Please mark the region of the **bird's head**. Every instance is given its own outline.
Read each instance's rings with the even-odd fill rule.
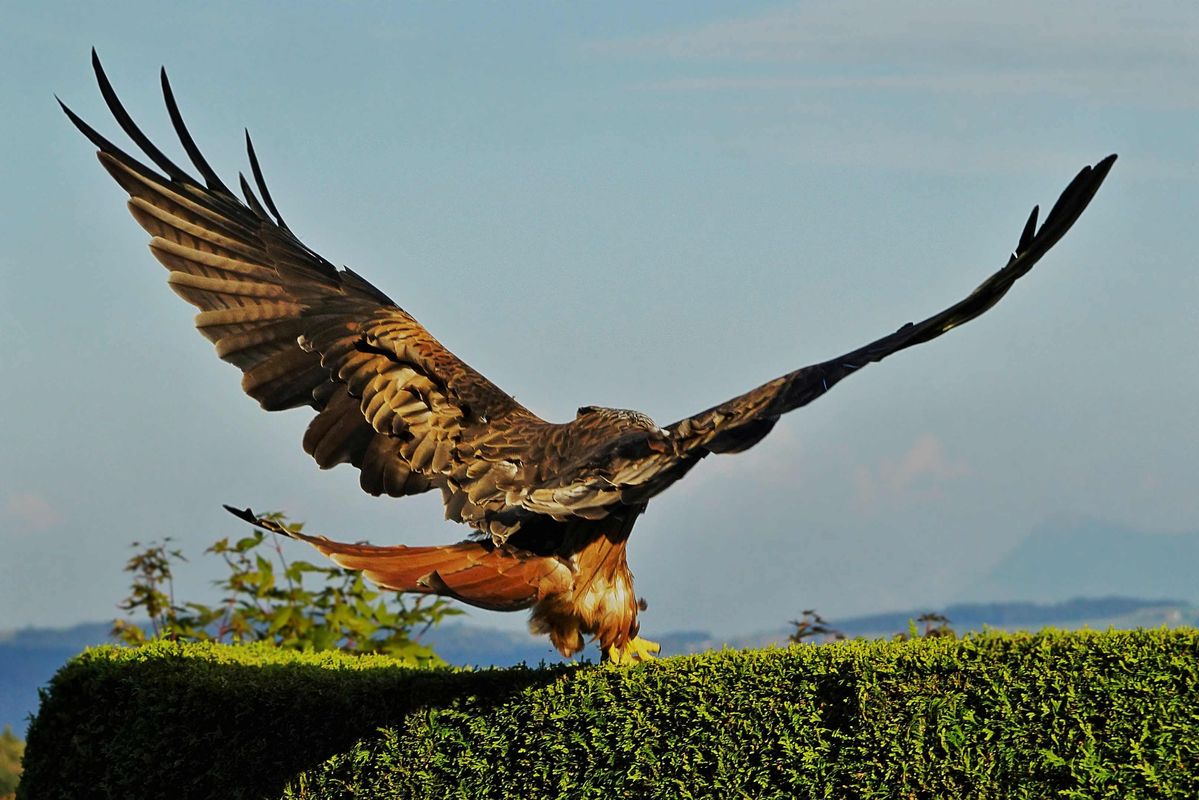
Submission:
[[[669,438],[670,434],[647,415],[635,410],[611,408],[596,406],[586,406],[578,408],[576,422],[588,426],[602,427],[619,434],[643,431],[649,434],[650,449],[657,450]]]

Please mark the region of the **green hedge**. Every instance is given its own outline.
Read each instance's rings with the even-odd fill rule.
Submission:
[[[1095,633],[987,634],[962,640],[866,641],[672,658],[628,669],[588,666],[482,671],[413,671],[381,657],[293,653],[262,648],[158,643],[139,649],[99,648],[78,656],[54,677],[30,731],[21,798],[147,797],[568,798],[810,797],[863,798],[986,797],[1199,797],[1199,631],[1185,629]]]

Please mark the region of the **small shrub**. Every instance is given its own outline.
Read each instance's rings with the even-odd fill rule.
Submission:
[[[170,546],[170,539],[145,545],[135,542],[138,551],[124,567],[133,576],[130,594],[118,607],[131,614],[144,613],[150,620],[150,633],[128,618],[115,620],[112,633],[127,644],[140,645],[151,639],[192,642],[264,642],[282,648],[319,651],[334,649],[387,654],[406,663],[425,666],[444,663],[428,646],[419,642],[422,633],[448,616],[463,613],[443,598],[413,597],[368,586],[361,573],[326,564],[319,565],[301,560],[288,562],[277,538],[256,530],[234,542],[222,537],[204,552],[222,558],[229,575],[216,583],[224,597],[217,605],[177,601],[174,594],[173,564],[186,561],[181,551]],[[273,514],[267,518],[286,526],[283,515]],[[305,583],[310,576],[318,581],[315,589]]]
[[[794,631],[789,635],[788,640],[795,645],[820,637],[823,642],[845,640],[845,635],[840,631],[834,628],[818,613],[812,609],[806,609],[799,620],[793,620],[789,623],[794,627]]]
[[[25,749],[25,743],[16,736],[10,726],[6,725],[0,735],[0,800],[8,800],[14,796],[22,771],[22,760]]]

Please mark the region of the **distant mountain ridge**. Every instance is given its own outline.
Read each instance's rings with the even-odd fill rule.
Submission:
[[[1199,582],[1195,578],[1195,565],[1199,563],[1199,532],[1151,533],[1088,518],[1051,520],[1037,525],[1021,543],[958,598],[963,601],[1015,601],[1059,602],[1072,597],[1092,597],[1101,593],[1143,598],[1178,598],[1199,605]]]
[[[955,629],[963,631],[981,630],[985,627],[1005,629],[1038,629],[1046,626],[1069,628],[1096,625],[1122,627],[1122,623],[1154,627],[1155,612],[1160,612],[1161,624],[1170,624],[1173,612],[1191,608],[1187,601],[1176,599],[1142,599],[1118,596],[1098,598],[1075,598],[1055,603],[1017,602],[967,603],[952,604],[937,613],[947,618]],[[850,618],[845,621],[844,632],[850,636],[877,634],[905,629],[909,619],[916,619],[922,612],[908,612],[871,615]],[[1138,622],[1142,615],[1149,624]]]
[[[1199,624],[1199,608],[1179,600],[1106,597],[1102,598],[1077,598],[1064,602],[1044,604],[1030,602],[958,604],[940,610],[958,634],[987,627],[1010,629],[1057,627],[1133,628]],[[109,622],[83,623],[64,629],[23,628],[0,633],[0,728],[9,723],[20,736],[37,705],[37,688],[44,685],[63,663],[88,646],[111,643]],[[462,666],[509,666],[521,663],[534,665],[564,661],[544,639],[519,631],[506,631],[451,622],[428,632],[424,638],[450,664]],[[672,632],[653,637],[663,644],[663,655],[680,655],[727,647],[742,648],[786,643],[791,629],[784,626],[773,630],[723,638],[699,631]],[[829,624],[850,637],[887,637],[907,630],[908,624],[929,609],[830,619]]]

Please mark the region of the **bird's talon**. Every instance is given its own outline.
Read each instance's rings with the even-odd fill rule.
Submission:
[[[624,647],[613,645],[605,653],[605,660],[610,663],[621,666],[634,664],[643,661],[654,659],[661,649],[661,644],[637,636],[627,641]]]

